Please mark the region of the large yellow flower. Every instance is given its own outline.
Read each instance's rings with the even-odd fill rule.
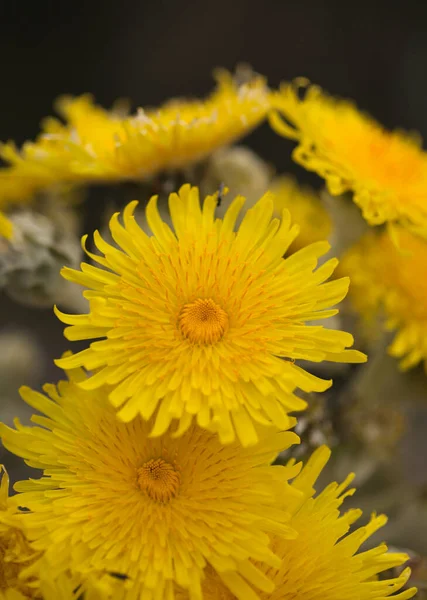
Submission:
[[[200,600],[203,570],[207,563],[220,573],[234,572],[244,588],[247,580],[262,590],[271,591],[274,585],[248,559],[254,559],[272,566],[279,566],[280,560],[271,552],[269,534],[295,535],[287,523],[286,498],[292,499],[296,493],[288,489],[287,480],[299,472],[299,465],[269,466],[280,451],[299,441],[295,433],[262,429],[258,445],[246,450],[238,443],[223,446],[216,435],[193,424],[180,438],[169,434],[153,439],[149,437],[151,424],[139,417],[127,424],[120,422],[108,400],[106,387],[92,391],[84,391],[78,384],[87,377],[82,370],[70,372],[71,381],[44,387],[50,398],[26,388],[22,388],[22,395],[28,404],[43,414],[32,417],[37,426],[23,426],[17,421],[15,431],[2,424],[0,431],[5,447],[24,459],[30,466],[44,470],[44,478],[19,482],[15,487],[21,493],[14,497],[15,503],[33,512],[25,515],[29,536],[35,548],[43,551],[53,576],[70,569],[72,574],[88,576],[93,572],[115,572],[126,578],[127,600],[172,600],[174,582],[188,589],[191,599]],[[241,593],[238,599],[247,600]]]
[[[12,142],[3,146],[0,155],[10,166],[0,172],[0,210],[14,202],[29,201],[36,192],[45,189],[60,189],[75,185],[101,181],[144,180],[166,169],[177,169],[201,160],[216,149],[232,142],[246,134],[264,119],[270,106],[270,93],[263,78],[256,76],[239,86],[227,72],[220,72],[218,79],[218,87],[210,97],[203,101],[174,100],[155,110],[140,110],[133,116],[124,116],[114,111],[109,112],[93,104],[91,97],[87,95],[76,98],[63,98],[58,103],[58,109],[65,121],[65,125],[53,118],[46,120],[41,134],[35,143],[27,142],[19,152]]]
[[[404,564],[409,557],[402,553],[388,553],[386,545],[382,544],[369,550],[358,552],[360,547],[372,534],[387,522],[384,516],[373,516],[368,524],[349,533],[350,528],[361,515],[361,511],[355,509],[341,513],[340,509],[344,499],[355,490],[346,490],[353,477],[348,477],[342,484],[332,483],[315,498],[313,486],[330,454],[325,446],[315,452],[291,487],[302,495],[287,505],[292,514],[290,522],[298,533],[297,539],[274,538],[273,547],[282,560],[280,568],[263,568],[265,575],[273,579],[277,588],[271,593],[257,593],[249,584],[245,596],[246,600],[352,600],[384,600],[391,596],[397,600],[407,600],[415,596],[416,588],[397,593],[406,583],[411,572],[407,568],[397,577],[382,580],[377,577],[385,571]],[[207,569],[203,586],[204,600],[236,600],[237,596],[233,592],[233,580],[231,574],[227,587],[211,569]],[[185,600],[189,597],[185,592],[177,593],[177,600]]]
[[[179,433],[188,429],[195,415],[200,426],[217,430],[222,443],[233,442],[236,432],[244,447],[257,442],[255,423],[274,424],[282,429],[289,426],[288,411],[305,409],[306,403],[292,394],[296,386],[306,391],[323,391],[332,384],[306,372],[294,363],[295,359],[365,362],[366,356],[355,350],[345,350],[354,343],[351,334],[308,325],[309,321],[329,317],[338,311],[329,309],[345,296],[348,286],[347,278],[325,283],[337,264],[336,259],[329,260],[316,270],[318,260],[330,247],[325,241],[307,247],[284,260],[282,256],[297,235],[297,227],[291,227],[289,213],[283,212],[282,221],[273,217],[273,199],[268,193],[246,214],[237,232],[233,227],[244,202],[242,197],[235,198],[222,220],[214,218],[217,196],[208,196],[201,209],[197,189],[185,184],[178,194],[170,194],[169,205],[175,233],[161,220],[156,207],[156,197],[151,199],[146,210],[147,220],[154,236],[150,237],[141,230],[132,215],[137,202],[130,203],[124,211],[124,227],[115,214],[110,223],[111,234],[121,250],[109,245],[95,232],[95,243],[104,256],[89,254],[103,269],[82,263],[82,272],[66,268],[62,272],[66,279],[91,288],[83,294],[91,301],[89,315],[66,315],[56,310],[60,319],[71,326],[64,330],[69,340],[103,338],[77,354],[57,361],[58,365],[65,368],[80,366],[98,371],[81,386],[89,390],[105,383],[115,386],[109,397],[113,405],[120,408],[119,417],[127,423],[139,415],[148,420],[157,411],[152,435],[158,436],[166,432],[174,419],[178,420]]]
[[[357,311],[366,319],[382,313],[386,318],[386,328],[398,331],[389,349],[390,354],[398,358],[403,358],[400,364],[403,369],[408,369],[423,361],[427,369],[427,241],[401,228],[396,228],[397,245],[386,230],[378,235],[368,233],[346,253],[340,266],[340,272],[350,275],[351,281],[349,297]]]
[[[308,86],[302,99],[298,98],[302,81],[298,81],[293,84],[286,84],[276,93],[272,102],[276,110],[271,117],[271,125],[281,135],[297,141],[298,145],[293,154],[295,160],[307,169],[325,178],[330,193],[337,196],[347,191],[354,192],[354,200],[360,207],[366,220],[373,225],[389,222],[400,222],[427,236],[427,155],[420,147],[419,139],[399,131],[389,132],[371,118],[362,113],[350,102],[329,97],[318,86]],[[303,81],[302,86],[307,86],[307,82]]]
[[[328,239],[332,230],[332,221],[326,209],[322,204],[318,195],[308,187],[299,186],[295,179],[289,176],[281,176],[273,179],[270,189],[274,196],[274,206],[275,214],[280,216],[285,208],[289,210],[293,222],[297,224],[300,228],[300,234],[293,243],[290,249],[291,253],[312,243]]]

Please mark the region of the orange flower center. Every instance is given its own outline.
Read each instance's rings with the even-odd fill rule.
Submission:
[[[211,299],[198,299],[193,302],[184,305],[179,316],[179,323],[182,334],[193,343],[202,344],[212,344],[220,340],[224,334],[228,325],[228,315],[222,308]]]
[[[151,499],[161,503],[166,503],[176,496],[178,492],[180,483],[180,474],[173,466],[159,457],[158,459],[152,459],[141,466],[137,472],[137,479],[140,489],[146,493]]]

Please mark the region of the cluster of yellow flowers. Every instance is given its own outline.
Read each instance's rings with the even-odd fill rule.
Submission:
[[[330,279],[338,263],[334,257],[321,262],[330,247],[315,230],[306,244],[295,243],[300,228],[291,221],[292,196],[300,193],[290,181],[278,180],[274,192],[268,192],[238,221],[245,199],[236,196],[221,219],[216,217],[218,192],[200,201],[199,190],[187,183],[169,197],[170,226],[159,215],[156,196],[145,207],[150,236],[137,224],[134,201],[110,219],[111,244],[95,231],[93,251],[83,246],[90,262],[82,263],[81,270],[63,269],[65,279],[83,286],[89,314],[69,315],[55,309],[69,341],[92,340],[86,349],[56,360],[69,379],[44,386],[44,394],[22,387],[22,399],[36,411],[32,426],[0,424],[3,446],[43,473],[41,478],[17,482],[15,496],[8,497],[8,475],[3,475],[0,492],[0,600],[44,599],[129,600],[375,600],[412,598],[417,590],[404,588],[410,573],[408,568],[395,572],[409,558],[403,553],[389,553],[385,544],[360,551],[362,545],[387,519],[374,515],[366,526],[354,527],[361,510],[340,511],[344,499],[353,493],[350,475],[342,484],[332,483],[316,496],[315,484],[329,458],[330,450],[322,445],[304,465],[292,459],[285,465],[273,464],[280,453],[299,443],[293,413],[307,406],[297,391],[322,392],[332,384],[303,369],[296,361],[363,363],[367,356],[352,348],[353,336],[318,324],[339,312],[334,307],[347,295],[348,277]],[[419,196],[411,196],[411,209],[404,203],[410,193],[399,178],[410,170],[409,157],[389,187],[380,186],[405,149],[417,156],[416,167],[422,169],[421,150],[393,134],[390,138],[369,120],[360,119],[351,105],[338,106],[315,90],[300,102],[293,86],[272,94],[260,77],[239,85],[223,73],[217,90],[206,102],[173,102],[160,109],[126,117],[97,108],[87,97],[60,102],[66,125],[49,119],[39,140],[17,152],[10,144],[3,147],[2,156],[12,164],[0,174],[0,202],[6,207],[32,199],[40,190],[122,179],[140,179],[199,160],[216,148],[237,139],[268,116],[276,129],[301,141],[297,159],[324,175],[333,194],[352,188],[369,221],[397,221],[414,232],[426,226]],[[396,354],[410,352],[410,365],[422,352],[423,334],[417,330],[420,341],[415,350],[397,338]],[[400,326],[406,306],[399,297],[387,295],[387,305]],[[301,214],[315,213],[315,200],[305,191]],[[353,140],[343,140],[342,118],[354,122]],[[383,170],[374,171],[370,155],[385,152]],[[347,162],[348,143],[361,152],[354,163]],[[320,224],[323,237],[330,233],[327,217]],[[14,235],[5,216],[3,234]],[[401,289],[407,291],[406,275],[402,267]],[[279,115],[296,124],[294,130]],[[384,246],[384,259],[393,260]],[[360,156],[367,145],[370,156]]]

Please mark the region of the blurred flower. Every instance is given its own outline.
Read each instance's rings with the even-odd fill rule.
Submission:
[[[200,185],[200,189],[207,194],[211,194],[220,188],[225,181],[229,192],[228,196],[223,198],[217,211],[217,215],[223,217],[230,203],[228,199],[240,194],[246,198],[247,206],[251,207],[268,189],[271,181],[271,170],[268,166],[258,155],[248,148],[243,146],[222,148],[211,155],[206,163],[205,170]]]
[[[260,429],[258,445],[246,450],[238,443],[222,446],[216,435],[192,424],[180,438],[170,433],[155,439],[149,437],[151,424],[139,417],[128,424],[120,422],[108,401],[108,391],[105,387],[94,391],[83,391],[79,385],[87,376],[79,369],[69,373],[70,380],[43,387],[50,398],[24,387],[20,392],[27,403],[43,415],[32,416],[37,426],[25,427],[16,420],[16,431],[1,424],[0,432],[5,447],[26,460],[27,465],[44,470],[45,477],[20,482],[14,486],[20,494],[13,497],[15,505],[27,507],[31,511],[24,516],[34,548],[45,551],[44,559],[50,566],[50,572],[54,577],[69,569],[72,574],[86,576],[99,571],[119,574],[129,594],[118,597],[170,599],[174,582],[189,590],[191,599],[199,599],[201,580],[206,563],[222,573],[235,573],[245,590],[246,579],[262,590],[271,591],[272,585],[259,567],[254,567],[250,559],[278,568],[281,560],[271,552],[269,534],[274,533],[293,538],[294,532],[288,525],[287,501],[291,502],[296,494],[290,490],[287,480],[298,474],[301,465],[269,466],[280,451],[299,441],[295,433]]]
[[[386,517],[373,515],[368,525],[348,531],[360,517],[362,511],[355,509],[340,513],[341,505],[346,497],[353,494],[353,489],[347,489],[352,479],[351,474],[342,484],[332,483],[314,498],[314,485],[331,453],[326,447],[320,447],[312,456],[291,487],[301,495],[286,505],[292,515],[290,522],[298,533],[296,539],[273,538],[273,547],[282,560],[280,568],[263,568],[265,575],[274,581],[276,588],[272,594],[256,593],[248,584],[244,595],[235,591],[238,579],[233,575],[216,574],[209,568],[203,586],[205,600],[245,600],[250,599],[281,600],[384,600],[391,596],[397,600],[406,600],[413,597],[417,591],[413,588],[396,594],[404,586],[410,575],[410,569],[406,569],[387,580],[378,579],[379,574],[407,562],[408,556],[404,553],[388,553],[386,544],[357,553],[360,547],[372,534],[386,523]],[[189,597],[184,593],[178,595],[177,600],[185,600]],[[226,583],[231,592],[225,588],[220,578]]]
[[[0,237],[3,237],[7,239],[11,239],[13,232],[13,226],[11,222],[4,214],[0,212]]]
[[[390,355],[402,359],[400,365],[403,370],[413,367],[422,361],[427,367],[427,280],[425,276],[427,269],[427,241],[402,228],[395,228],[397,242],[385,231],[378,235],[372,232],[368,233],[344,255],[339,272],[350,276],[351,282],[349,298],[356,310],[365,318],[371,318],[380,313],[386,316],[386,328],[397,332],[389,349]]]
[[[14,203],[28,201],[39,190],[67,188],[72,185],[111,181],[144,180],[164,170],[178,169],[203,159],[219,147],[229,144],[246,134],[264,119],[270,106],[270,93],[263,78],[256,76],[244,83],[238,85],[229,73],[220,70],[218,74],[218,88],[205,100],[171,100],[158,109],[140,110],[135,115],[125,116],[114,111],[109,112],[95,105],[89,95],[74,98],[66,97],[59,100],[57,106],[66,124],[52,118],[45,120],[43,131],[35,143],[27,142],[19,152],[12,142],[3,145],[0,155],[10,166],[0,172],[0,209]],[[4,225],[0,231],[11,234]]]
[[[234,232],[234,225],[245,199],[237,196],[222,220],[214,218],[218,196],[208,196],[201,209],[198,189],[185,185],[168,200],[175,233],[160,219],[154,196],[146,207],[147,221],[155,237],[146,236],[133,217],[136,202],[130,203],[124,210],[122,226],[116,213],[110,223],[112,237],[122,250],[109,245],[95,231],[94,240],[103,257],[87,252],[103,269],[83,263],[81,272],[65,268],[62,273],[66,279],[90,288],[84,294],[91,304],[89,315],[67,315],[56,310],[58,317],[69,326],[64,333],[69,340],[104,338],[77,354],[57,361],[58,366],[69,368],[80,366],[98,371],[81,385],[87,390],[108,383],[116,386],[109,396],[113,405],[121,408],[118,414],[125,423],[140,415],[147,420],[158,410],[152,435],[161,436],[175,419],[179,419],[179,432],[186,431],[196,415],[198,425],[218,431],[222,443],[233,442],[236,433],[244,447],[258,440],[255,423],[285,428],[289,426],[288,411],[305,409],[306,403],[292,394],[296,386],[306,391],[325,391],[332,383],[317,378],[294,364],[295,359],[342,362],[365,362],[366,356],[358,351],[345,349],[353,343],[351,334],[305,324],[310,321],[329,317],[338,311],[329,309],[345,296],[348,286],[347,278],[324,283],[336,267],[337,259],[329,260],[316,270],[318,259],[329,250],[328,242],[320,242],[307,247],[284,260],[283,255],[298,233],[297,226],[291,227],[289,213],[283,212],[281,221],[273,218],[273,199],[268,193],[246,214],[238,231]]]
[[[332,231],[329,240],[336,256],[340,256],[366,232],[371,228],[363,217],[357,205],[352,201],[350,193],[344,194],[339,201],[328,192],[326,188],[323,188],[320,193],[321,201],[329,216],[332,226]]]
[[[405,420],[404,416],[398,407],[392,406],[377,396],[374,399],[370,398],[370,402],[362,398],[357,399],[357,401],[349,405],[343,416],[343,428],[346,432],[349,440],[355,441],[356,440],[371,451],[370,457],[372,464],[377,454],[381,457],[392,451],[401,439],[405,430]]]
[[[297,141],[298,145],[293,154],[296,162],[325,178],[330,193],[337,196],[347,191],[354,192],[354,200],[360,207],[366,220],[372,225],[388,222],[399,222],[427,236],[427,154],[421,150],[419,137],[398,131],[389,132],[371,118],[360,112],[351,102],[330,97],[317,86],[310,86],[306,80],[298,80],[291,84],[284,84],[271,102],[276,110],[271,117],[271,125],[279,134]],[[300,88],[306,88],[304,98],[299,98]]]
[[[323,205],[319,196],[312,190],[308,187],[300,187],[295,179],[289,176],[282,176],[274,179],[269,189],[275,195],[274,204],[275,212],[278,216],[282,214],[283,209],[289,210],[293,222],[300,226],[300,233],[289,249],[290,254],[312,243],[324,240],[329,238],[332,230],[332,223],[329,214]]]
[[[33,587],[35,578],[23,579],[23,570],[30,565],[38,558],[40,553],[31,548],[26,536],[23,520],[18,518],[16,509],[12,507],[8,496],[9,486],[9,478],[2,465],[0,465],[0,585],[0,599],[2,593],[7,591],[6,598],[10,600],[18,599],[22,593],[26,598],[37,597]]]
[[[0,238],[0,288],[4,288],[8,295],[20,303],[34,306],[51,306],[53,302],[62,300],[63,281],[59,274],[60,268],[65,264],[77,267],[81,254],[81,249],[75,232],[68,218],[66,223],[61,223],[56,217],[27,210],[15,213],[10,217],[14,227],[14,238],[8,241]]]

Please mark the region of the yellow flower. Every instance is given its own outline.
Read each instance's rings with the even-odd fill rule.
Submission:
[[[68,570],[57,577],[52,576],[49,566],[45,560],[43,554],[31,547],[28,537],[27,524],[28,513],[16,510],[15,502],[8,496],[9,486],[9,479],[4,467],[0,464],[0,600],[78,600],[84,591],[84,600],[108,600],[113,598],[113,592],[121,592],[120,582],[104,573],[97,573],[93,576],[86,577],[83,583],[75,577],[71,577]]]
[[[315,85],[307,87],[304,98],[299,98],[300,88],[308,85],[306,81],[297,80],[294,84],[284,84],[271,102],[276,110],[271,117],[271,125],[279,134],[299,142],[293,156],[296,161],[307,169],[315,172],[325,179],[331,195],[339,195],[349,191],[353,192],[355,201],[360,207],[366,220],[372,225],[388,222],[400,222],[427,236],[427,154],[421,150],[419,139],[399,131],[389,132],[371,118],[360,112],[351,102],[332,98]]]
[[[425,276],[427,269],[427,241],[401,228],[396,228],[394,232],[397,238],[397,242],[385,231],[378,235],[369,232],[344,255],[339,271],[351,277],[350,299],[356,309],[365,319],[380,314],[385,314],[387,330],[398,330],[389,350],[390,355],[403,359],[400,364],[403,370],[413,367],[423,360],[427,368],[427,280]]]
[[[288,411],[305,409],[306,403],[292,394],[296,386],[306,391],[323,391],[332,384],[306,372],[293,363],[296,358],[316,361],[365,362],[366,356],[355,350],[345,350],[354,343],[351,334],[308,325],[309,321],[329,317],[338,311],[329,309],[346,295],[348,279],[324,283],[337,265],[335,258],[316,269],[318,258],[329,250],[328,242],[313,244],[284,260],[282,256],[297,235],[297,227],[291,227],[289,213],[283,212],[282,221],[273,218],[273,199],[268,193],[246,214],[237,232],[233,227],[245,200],[240,196],[234,200],[222,220],[214,218],[217,198],[209,195],[200,208],[198,189],[185,184],[178,193],[170,196],[169,205],[175,233],[161,220],[153,196],[146,210],[147,221],[154,235],[150,238],[138,226],[133,216],[136,202],[131,202],[123,212],[124,227],[115,214],[110,221],[111,234],[121,250],[109,245],[95,232],[95,243],[104,256],[87,254],[105,269],[82,263],[82,272],[66,268],[62,272],[66,279],[91,288],[83,294],[91,301],[89,315],[67,315],[55,310],[60,319],[71,326],[65,329],[65,336],[71,340],[103,338],[77,354],[57,361],[65,369],[80,366],[98,371],[81,386],[89,390],[105,383],[115,386],[109,397],[113,405],[120,408],[119,417],[127,423],[139,415],[148,420],[157,411],[152,436],[161,436],[177,418],[179,434],[187,429],[195,416],[199,426],[217,430],[222,443],[233,442],[236,432],[244,447],[257,442],[255,423],[273,424],[281,428],[289,427]]]
[[[40,583],[40,599],[45,600],[119,600],[124,598],[125,589],[124,582],[105,573],[100,573],[85,575],[83,583],[79,582],[77,577],[71,577],[69,573],[63,573],[58,577],[53,577],[49,566],[46,561],[42,566],[45,570],[43,573],[44,577]],[[6,600],[15,600],[7,598]]]
[[[47,565],[43,563],[43,568],[45,568],[44,576],[37,589],[29,589],[27,593],[23,593],[14,588],[0,589],[0,600],[111,600],[120,600],[124,598],[125,590],[123,584],[121,586],[119,581],[113,581],[113,578],[104,574],[88,578],[83,585],[78,584],[76,579],[64,574],[57,578],[53,578]]]
[[[318,195],[308,187],[300,187],[294,178],[287,176],[282,176],[274,179],[270,188],[274,195],[274,210],[276,215],[280,216],[285,208],[289,210],[293,222],[297,224],[300,228],[300,234],[293,243],[289,252],[293,252],[315,242],[321,241],[329,238],[332,228],[331,218],[323,205]]]
[[[25,596],[20,592],[14,589],[10,588],[9,589],[1,590],[0,588],[0,600],[28,600],[28,596]]]
[[[13,228],[12,224],[8,218],[7,219],[6,215],[1,212],[0,213],[0,238],[3,237],[7,239],[11,239],[13,232]]]
[[[4,467],[0,465],[1,480],[0,485],[0,600],[2,594],[9,600],[18,600],[20,594],[28,598],[35,598],[36,594],[32,586],[34,578],[29,580],[22,577],[23,570],[34,562],[38,557],[39,553],[32,549],[27,538],[23,520],[18,518],[17,511],[11,505],[11,501],[8,496],[9,484],[9,479]]]
[[[41,135],[34,143],[28,141],[19,152],[12,142],[1,147],[0,155],[10,166],[0,172],[0,210],[12,203],[28,202],[36,192],[45,189],[59,189],[73,185],[97,182],[132,180],[145,180],[166,169],[179,169],[202,159],[218,148],[231,143],[246,134],[263,121],[270,106],[270,93],[263,78],[257,76],[238,86],[229,73],[219,72],[218,87],[206,100],[195,101],[173,100],[156,110],[140,110],[133,116],[124,116],[114,111],[109,112],[95,105],[89,95],[73,98],[61,98],[57,108],[65,120],[65,125],[55,119],[46,119]]]
[[[297,434],[264,428],[260,433],[260,442],[252,448],[244,449],[239,443],[222,446],[216,435],[193,424],[180,438],[169,434],[151,440],[149,436],[151,425],[139,417],[127,424],[120,422],[108,400],[108,391],[105,387],[92,391],[83,391],[79,383],[87,377],[81,369],[69,373],[71,380],[44,387],[50,398],[24,387],[21,392],[26,402],[42,414],[31,418],[38,426],[24,427],[17,420],[16,431],[1,424],[0,434],[5,447],[24,459],[29,466],[44,470],[44,478],[16,483],[15,503],[28,508],[28,534],[35,548],[44,551],[53,576],[70,569],[71,573],[85,577],[99,571],[119,573],[124,579],[129,599],[172,600],[174,582],[187,589],[192,600],[201,600],[201,579],[206,563],[219,572],[235,572],[243,587],[248,580],[262,590],[272,590],[272,584],[249,559],[276,566],[281,562],[270,550],[270,533],[292,537],[295,533],[287,525],[286,499],[295,497],[286,481],[300,471],[299,465],[270,466],[280,451],[299,441]]]
[[[321,447],[313,455],[291,486],[302,495],[287,506],[292,513],[291,524],[298,533],[297,539],[274,538],[273,547],[282,560],[280,568],[263,568],[264,573],[275,581],[276,587],[273,593],[257,593],[248,584],[245,600],[364,600],[384,600],[392,595],[397,600],[405,600],[414,597],[417,589],[413,588],[393,595],[403,587],[409,578],[410,570],[406,568],[400,576],[382,580],[377,576],[389,569],[403,565],[409,557],[402,553],[388,553],[386,545],[382,544],[372,549],[359,552],[360,546],[376,531],[386,523],[386,517],[373,515],[368,525],[353,530],[349,534],[349,529],[361,515],[361,511],[354,509],[339,513],[343,500],[355,491],[346,489],[353,478],[351,474],[342,484],[332,483],[315,498],[313,486],[331,452],[325,447]],[[233,592],[233,578],[222,577],[229,587],[224,585],[219,576],[208,568],[203,584],[204,600],[234,600],[238,597]],[[177,600],[184,600],[188,598],[185,592],[177,593]]]

